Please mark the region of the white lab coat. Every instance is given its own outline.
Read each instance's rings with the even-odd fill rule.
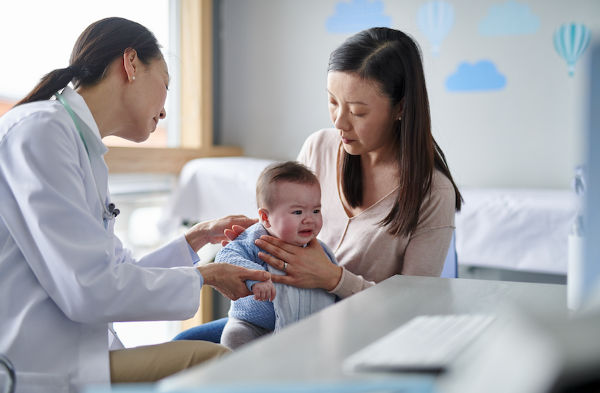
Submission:
[[[54,100],[32,103],[18,107],[0,118],[0,350],[12,360],[17,371],[17,392],[73,392],[90,383],[109,383],[109,370],[107,324],[114,321],[159,320],[185,319],[191,317],[198,308],[202,278],[192,266],[193,260],[183,236],[140,260],[134,260],[113,232],[114,219],[104,228],[101,204],[109,200],[107,181],[108,170],[102,156],[106,151],[93,118],[82,97],[68,87],[62,94],[84,124],[84,136],[90,155],[89,159],[74,123],[62,105]]]

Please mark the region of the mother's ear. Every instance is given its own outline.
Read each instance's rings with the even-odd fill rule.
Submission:
[[[398,120],[401,120],[403,114],[405,99],[403,98],[394,108],[393,113],[393,117]]]
[[[258,211],[258,213],[260,220],[262,224],[265,228],[269,228],[271,226],[269,220],[269,214],[267,209],[261,208]]]
[[[123,66],[129,82],[132,83],[135,79],[135,75],[139,67],[139,59],[136,50],[132,48],[127,48],[123,54]]]

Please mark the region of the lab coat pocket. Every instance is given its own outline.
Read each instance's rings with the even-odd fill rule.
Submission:
[[[41,373],[33,372],[16,372],[16,389],[15,393],[67,393],[74,392],[74,389],[71,389],[68,376],[60,374]],[[4,386],[6,376],[2,375],[0,378],[0,386]]]

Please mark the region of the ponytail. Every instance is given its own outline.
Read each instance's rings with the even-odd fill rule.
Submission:
[[[26,103],[44,100],[48,100],[53,94],[67,86],[74,76],[73,69],[70,67],[61,69],[57,69],[45,75],[29,94],[18,102],[15,106],[17,106]]]
[[[89,86],[101,80],[112,61],[121,56],[129,48],[136,50],[138,58],[145,64],[149,64],[151,60],[161,57],[160,47],[154,35],[147,29],[138,23],[123,18],[111,17],[94,22],[83,31],[76,42],[71,55],[69,67],[55,70],[45,75],[28,95],[20,100],[15,106],[27,103],[49,99],[57,92],[72,82],[75,88],[82,86]]]

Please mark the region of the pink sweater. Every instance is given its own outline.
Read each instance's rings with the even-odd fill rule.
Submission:
[[[342,298],[349,296],[397,274],[428,276],[440,276],[454,228],[455,193],[451,183],[441,172],[435,170],[432,180],[431,193],[422,203],[417,228],[410,236],[395,237],[387,232],[387,228],[378,226],[378,222],[384,218],[392,208],[395,198],[395,193],[391,193],[354,217],[349,217],[342,204],[337,186],[338,158],[342,146],[338,132],[334,129],[325,129],[312,134],[306,141],[297,159],[313,170],[319,178],[322,190],[322,206],[323,226],[319,238],[332,249],[343,271],[339,284],[331,292]]]

